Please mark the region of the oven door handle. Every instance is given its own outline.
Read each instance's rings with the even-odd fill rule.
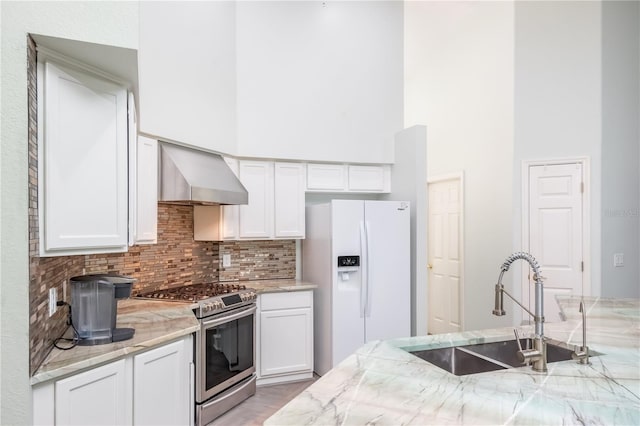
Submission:
[[[238,319],[244,317],[248,316],[256,312],[257,307],[254,305],[247,309],[243,309],[228,316],[223,316],[218,318],[203,322],[202,326],[205,329],[209,328]]]

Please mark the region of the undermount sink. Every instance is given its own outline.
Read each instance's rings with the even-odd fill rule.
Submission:
[[[485,359],[473,354],[461,347],[450,347],[436,349],[411,352],[410,353],[447,371],[458,376],[471,374],[498,370],[508,368],[509,366],[502,366],[495,362]]]
[[[517,355],[519,348],[515,339],[503,341],[434,349],[428,350],[408,351],[412,354],[455,375],[459,376],[524,366],[518,359]],[[570,360],[574,351],[562,343],[553,341],[547,340],[546,348],[547,352],[547,363]],[[522,349],[532,348],[532,339],[523,337],[520,341]],[[591,356],[601,355],[592,351]]]

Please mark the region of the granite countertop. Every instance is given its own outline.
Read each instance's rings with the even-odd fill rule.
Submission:
[[[317,288],[317,285],[311,283],[293,279],[272,279],[268,280],[243,281],[239,283],[246,285],[246,287],[255,289],[258,294],[278,292],[285,292],[311,290]]]
[[[189,303],[166,302],[150,300],[127,299],[118,302],[118,308],[117,327],[132,327],[136,330],[133,338],[122,342],[92,346],[77,346],[70,350],[61,350],[54,348],[31,379],[32,385],[74,374],[82,370],[86,369],[169,342],[197,331],[201,327],[192,310],[194,306]]]
[[[166,343],[199,330],[201,325],[192,312],[197,304],[156,300],[130,298],[118,302],[117,327],[134,327],[135,333],[133,338],[122,342],[93,346],[79,346],[67,351],[54,348],[31,378],[32,385],[64,377],[95,366]],[[246,287],[255,289],[258,294],[310,290],[318,287],[310,283],[291,279],[274,279],[270,280],[242,281]]]
[[[585,298],[587,309],[587,346],[602,354],[591,358],[591,365],[581,365],[572,360],[548,363],[548,374],[535,372],[528,366],[464,376],[456,376],[410,354],[405,350],[424,349],[513,339],[513,328],[504,328],[369,342],[317,381],[266,421],[264,425],[309,424],[402,424],[406,425],[445,424],[640,424],[640,300]],[[579,297],[559,297],[558,301],[567,321],[545,324],[545,336],[571,344],[582,344],[581,316],[578,312]],[[532,327],[520,327],[521,334],[531,334]]]

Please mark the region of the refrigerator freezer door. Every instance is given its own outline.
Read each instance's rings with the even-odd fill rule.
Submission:
[[[385,201],[365,201],[364,206],[369,258],[367,259],[368,277],[368,299],[365,323],[365,341],[380,340],[410,336],[410,210],[408,202]]]
[[[355,273],[351,271],[345,280],[338,266],[338,256],[348,256],[357,255],[362,257],[360,225],[364,218],[364,202],[360,200],[335,200],[331,203],[332,235],[332,264],[333,280],[332,303],[332,325],[333,341],[332,366],[336,365],[364,344],[364,318],[361,312],[362,264]]]

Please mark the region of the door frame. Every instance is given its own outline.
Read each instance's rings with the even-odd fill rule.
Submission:
[[[428,233],[430,208],[429,203],[429,184],[438,183],[449,180],[459,180],[459,201],[460,205],[459,228],[460,264],[459,276],[460,278],[459,299],[460,325],[461,331],[465,331],[465,305],[464,301],[465,277],[465,254],[464,243],[465,239],[464,226],[464,219],[465,207],[464,202],[465,198],[464,193],[465,186],[464,175],[464,171],[443,174],[428,177],[426,188],[427,193],[426,202],[427,206],[426,211],[427,228],[426,243],[426,258],[427,264],[423,267],[427,267],[430,255],[429,248],[429,237]],[[430,315],[430,300],[427,300],[427,333],[429,329]],[[429,272],[427,270],[427,298],[429,298],[430,292]]]
[[[590,211],[591,207],[590,202],[591,187],[590,176],[590,157],[572,157],[568,158],[558,158],[543,160],[522,160],[521,167],[522,181],[521,179],[522,197],[521,203],[522,209],[522,221],[521,225],[522,241],[522,251],[529,247],[530,240],[529,235],[530,220],[529,211],[529,190],[530,186],[529,177],[529,171],[530,167],[537,166],[571,164],[582,164],[582,170],[583,187],[582,206],[582,251],[584,266],[582,286],[582,292],[584,296],[590,296],[592,293],[591,280],[591,266],[590,239],[591,235],[590,218]],[[528,280],[528,268],[522,268],[520,276],[520,287],[522,294],[522,301],[525,306],[530,306],[529,292],[523,292],[525,284]],[[525,319],[525,312],[521,318]]]

